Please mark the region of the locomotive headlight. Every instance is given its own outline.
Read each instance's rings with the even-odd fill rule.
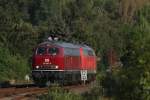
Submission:
[[[36,66],[37,70],[39,67],[40,66]]]
[[[59,66],[56,65],[55,67],[57,70]]]

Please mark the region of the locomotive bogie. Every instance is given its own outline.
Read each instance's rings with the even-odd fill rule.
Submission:
[[[65,84],[69,83],[73,84],[77,83],[81,83],[81,76],[80,71],[33,71],[32,74],[33,78],[36,83],[36,84],[40,83],[41,80],[43,85],[44,84],[48,81],[50,81],[52,83],[57,83],[62,84],[67,83]],[[88,79],[86,80],[87,82],[92,81],[96,78],[95,77],[96,73],[90,72],[87,74]]]

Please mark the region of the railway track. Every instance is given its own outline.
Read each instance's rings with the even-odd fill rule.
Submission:
[[[38,96],[42,95],[43,94],[47,94],[49,89],[52,87],[46,87],[40,88],[34,85],[24,85],[22,86],[12,87],[4,88],[0,88],[0,100],[36,100]],[[71,92],[77,93],[78,94],[83,93],[89,90],[91,86],[89,84],[87,85],[77,85],[63,86],[62,88]]]
[[[25,98],[28,98],[35,97],[42,94],[47,92],[48,90],[48,88],[41,88],[35,87],[21,88],[16,88],[12,87],[14,88],[6,88],[0,89],[0,100],[21,100]]]

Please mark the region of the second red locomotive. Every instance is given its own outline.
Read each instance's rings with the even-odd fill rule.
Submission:
[[[87,80],[92,80],[95,78],[96,70],[96,56],[93,49],[86,45],[79,45],[70,43],[54,41],[48,41],[40,44],[35,48],[34,53],[32,59],[32,72],[33,80],[38,84],[49,81],[50,82],[59,82],[63,83],[70,82],[77,82],[81,81],[81,71],[86,70],[87,72]]]

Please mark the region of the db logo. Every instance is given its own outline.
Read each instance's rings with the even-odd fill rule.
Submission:
[[[49,62],[49,59],[45,59],[45,62]]]

